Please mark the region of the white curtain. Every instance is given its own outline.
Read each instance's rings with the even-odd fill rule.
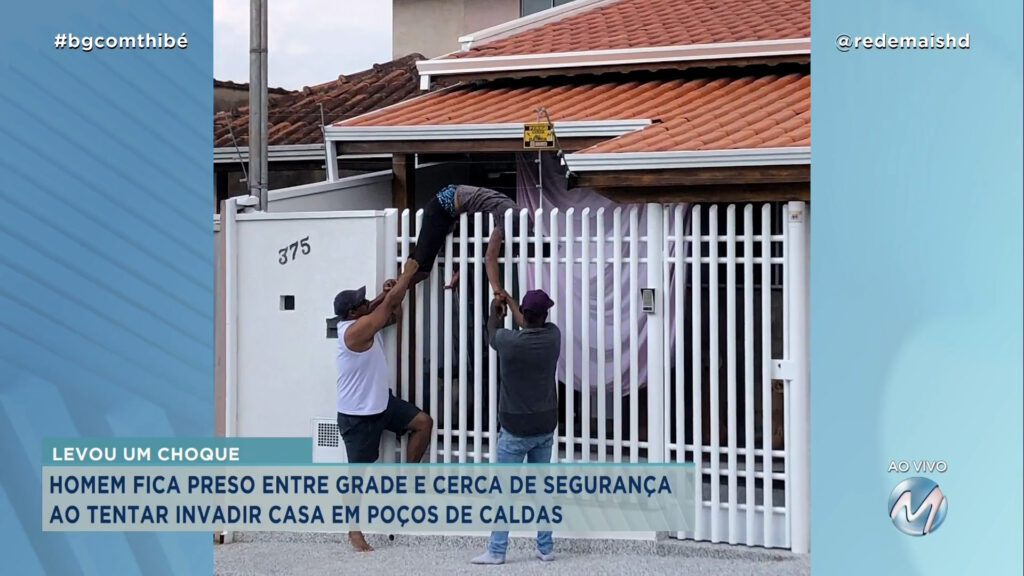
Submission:
[[[610,259],[613,254],[613,221],[615,208],[622,208],[621,227],[623,238],[622,250],[623,264],[620,274],[621,310],[614,309],[614,272],[611,263],[603,267],[605,294],[604,342],[606,363],[604,371],[607,389],[611,391],[615,380],[613,351],[616,338],[621,346],[622,395],[628,393],[634,384],[630,378],[630,298],[636,301],[638,362],[636,386],[645,387],[648,369],[663,369],[662,363],[648,368],[647,356],[646,315],[640,308],[640,288],[647,287],[647,266],[639,262],[634,292],[630,292],[630,270],[626,260],[629,254],[629,208],[635,206],[638,210],[637,238],[647,236],[647,204],[618,204],[590,189],[582,188],[568,189],[564,168],[553,154],[544,154],[542,162],[538,165],[536,153],[517,154],[517,204],[530,210],[532,220],[535,209],[542,208],[545,215],[544,222],[533,223],[538,232],[547,233],[549,226],[547,215],[555,207],[560,213],[559,234],[565,235],[565,210],[574,208],[574,236],[581,237],[583,209],[590,207],[590,236],[596,237],[597,210],[604,207],[605,256]],[[551,320],[559,326],[566,341],[570,332],[566,323],[566,310],[570,305],[573,311],[572,342],[564,341],[559,364],[559,378],[566,382],[567,376],[565,351],[570,345],[573,350],[573,385],[578,391],[586,384],[597,390],[598,362],[597,339],[598,324],[597,311],[597,275],[601,269],[595,262],[590,265],[590,278],[582,279],[582,265],[574,263],[572,293],[566,294],[566,271],[564,262],[556,266],[558,293],[551,292],[550,264],[545,263],[541,270],[540,278],[536,278],[532,264],[526,268],[527,285],[522,291],[539,287],[546,290],[557,305]],[[653,286],[657,291],[666,290],[668,334],[664,344],[670,349],[673,344],[676,306],[683,304],[671,302],[676,281],[686,282],[686,267],[681,267],[682,277],[676,278],[675,267],[670,265],[664,286]],[[664,233],[673,234],[676,203],[664,207],[670,217]],[[589,347],[589,384],[583,381],[583,347]],[[689,211],[683,203],[684,234],[689,233]],[[583,281],[589,282],[590,304],[583,303]],[[620,314],[621,333],[614,333],[614,313]],[[582,325],[588,322],[589,342],[583,342]],[[638,252],[641,259],[646,257],[646,243],[640,242]],[[580,258],[581,246],[577,241],[573,249],[575,258]],[[676,253],[674,243],[669,242],[667,258]],[[558,242],[559,255],[565,257],[565,245]],[[652,245],[662,251],[662,239],[656,239]],[[594,258],[596,247],[596,243],[590,245],[590,258]],[[540,180],[544,188],[537,187]]]

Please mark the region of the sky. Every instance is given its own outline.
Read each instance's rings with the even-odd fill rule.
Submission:
[[[391,60],[391,0],[268,0],[268,86],[295,90],[333,80],[340,74],[354,73]],[[214,79],[245,83],[249,81],[249,0],[214,0]]]

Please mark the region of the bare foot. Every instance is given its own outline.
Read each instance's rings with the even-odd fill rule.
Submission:
[[[375,550],[366,541],[362,532],[355,531],[357,532],[349,532],[349,540],[355,551],[360,552],[369,552]]]

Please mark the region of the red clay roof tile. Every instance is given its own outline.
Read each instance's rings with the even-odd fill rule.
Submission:
[[[341,126],[396,126],[517,123],[535,120],[536,107],[544,105],[553,121],[649,119],[656,122],[645,129],[600,143],[584,152],[633,152],[798,146],[809,146],[809,109],[810,81],[807,73],[731,78],[587,82],[570,78],[552,78],[544,85],[487,84],[480,86],[462,86],[431,94],[410,102],[335,124]]]
[[[322,143],[320,105],[322,102],[325,122],[329,124],[402,101],[419,94],[419,78],[415,63],[424,58],[417,53],[391,62],[375,65],[371,69],[346,76],[341,76],[336,80],[297,91],[272,102],[268,110],[268,145],[308,144]],[[234,148],[229,127],[229,122],[239,147],[248,146],[248,107],[241,107],[234,115],[222,114],[214,116],[214,148]]]
[[[452,54],[450,58],[480,57],[568,52],[717,43],[804,38],[810,37],[810,0],[620,0],[528,29],[510,36],[477,44],[469,50]]]

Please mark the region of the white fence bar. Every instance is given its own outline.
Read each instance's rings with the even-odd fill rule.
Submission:
[[[647,283],[649,288],[654,288],[654,312],[646,316],[647,340],[647,439],[648,443],[647,462],[664,462],[666,458],[666,438],[665,411],[666,403],[665,370],[659,367],[659,362],[664,366],[665,355],[664,325],[667,314],[665,292],[666,281],[662,259],[666,257],[664,242],[665,232],[662,204],[651,203],[647,205]],[[639,296],[634,292],[634,300]]]
[[[470,274],[470,261],[468,257],[468,214],[463,213],[460,217],[459,230],[459,250],[458,261],[459,280],[457,284],[459,306],[458,311],[458,335],[459,341],[457,360],[458,366],[458,458],[459,463],[466,462],[468,449],[468,374],[469,357],[468,352],[468,298]]]
[[[791,459],[789,455],[790,445],[790,424],[789,381],[782,379],[783,394],[782,398],[783,412],[783,444],[786,451],[786,459],[784,492],[785,520],[786,531],[784,541],[784,546],[789,547],[792,541],[790,499],[790,489],[792,485],[792,474]],[[789,300],[791,291],[788,283],[789,267],[785,266],[782,273],[783,297],[783,308],[782,313],[783,327],[782,358],[790,359],[790,338],[789,331],[791,306]],[[780,223],[783,233],[782,251],[784,259],[790,255],[789,204],[782,205],[782,218]]]
[[[394,242],[389,242],[384,245],[383,258],[383,275],[387,278],[393,277],[393,270],[398,257],[399,245]],[[398,443],[393,435],[387,435],[383,437],[380,452],[380,462],[395,462]],[[393,235],[400,230],[399,221],[400,216],[397,210],[390,209],[385,211],[384,222],[384,229]],[[384,339],[385,354],[393,358],[397,356],[398,340],[390,335]],[[388,384],[390,392],[396,396],[400,395],[397,385],[398,375],[396,370],[388,370]],[[366,288],[374,293],[379,293],[381,286],[371,287]]]
[[[736,205],[729,205],[726,210],[726,331],[727,417],[727,437],[728,447],[727,458],[728,480],[728,543],[733,544],[738,543],[738,506],[737,451],[737,378],[736,363],[737,359],[736,340],[736,239]]]
[[[763,204],[759,223],[753,205],[742,205],[742,221],[737,223],[737,206],[696,206],[647,204],[644,222],[637,207],[617,208],[606,222],[604,210],[539,210],[534,213],[532,241],[529,211],[504,214],[503,285],[519,301],[528,289],[545,288],[557,303],[551,315],[563,331],[564,426],[559,430],[552,461],[593,461],[622,461],[628,448],[630,461],[692,460],[698,473],[696,522],[693,532],[678,536],[718,542],[809,550],[808,499],[807,241],[809,224],[804,203]],[[387,342],[389,354],[402,350],[388,383],[397,396],[415,401],[439,423],[430,444],[430,461],[496,461],[497,454],[499,377],[497,356],[486,340],[485,319],[491,298],[483,264],[486,244],[495,224],[488,215],[461,216],[457,233],[447,237],[443,255],[400,318],[400,337]],[[398,239],[382,250],[387,278],[408,259],[416,233],[422,227],[422,212],[388,212],[383,226]],[[655,289],[654,313],[641,314],[641,287]],[[406,439],[400,452],[386,437],[381,460],[405,459]],[[442,289],[459,266],[458,292]],[[782,346],[773,346],[773,334],[781,327]],[[773,219],[782,214],[779,233],[772,235]],[[580,408],[576,408],[576,376],[580,376]],[[640,386],[646,386],[647,404],[640,403]],[[780,423],[782,446],[774,448]],[[629,415],[623,411],[628,386]],[[781,378],[781,395],[772,387]],[[782,314],[775,297],[781,291]],[[761,376],[755,375],[759,352]],[[509,314],[504,326],[514,327]]]
[[[762,401],[762,468],[765,472],[762,487],[764,511],[763,519],[764,537],[764,546],[775,546],[773,525],[774,506],[772,473],[774,465],[772,456],[773,442],[773,413],[771,367],[773,352],[771,326],[771,295],[772,291],[770,258],[771,252],[771,204],[764,204],[761,213],[761,291]]]
[[[783,379],[783,434],[784,444],[787,448],[787,453],[785,474],[784,501],[787,531],[784,545],[789,548],[792,544],[792,529],[791,492],[793,481],[793,473],[789,449],[791,445],[791,413],[790,398],[791,386],[789,381]]]
[[[720,462],[719,375],[719,323],[720,319],[718,302],[719,298],[718,257],[719,240],[718,233],[718,206],[712,205],[709,209],[709,327],[710,390],[710,435],[712,452],[709,460],[711,475],[711,504],[713,512],[718,510],[721,504],[720,491]],[[711,542],[721,542],[719,514],[711,513]]]
[[[491,462],[497,462],[498,423],[497,406],[499,392],[498,371],[498,361],[496,351],[490,346],[490,342],[486,342],[489,358],[488,409],[489,419],[488,423],[489,435],[489,457]],[[508,210],[504,216],[504,254],[502,262],[504,266],[504,273],[503,286],[509,294],[514,297],[513,285],[513,250],[515,243],[513,233],[514,229],[512,223],[515,214],[513,210]],[[510,328],[512,321],[510,313],[506,313],[504,322],[505,328]],[[497,223],[491,219],[488,233],[493,232],[493,228]],[[520,235],[525,234],[525,228],[520,228]],[[522,264],[518,268],[522,278]],[[486,305],[489,313],[490,301],[487,301]],[[524,249],[520,254],[526,254]],[[521,235],[520,242],[524,241]]]
[[[753,229],[753,205],[746,205],[743,212],[743,283],[744,297],[743,301],[744,343],[743,351],[744,367],[744,459],[745,469],[746,539],[748,543],[752,540],[755,530],[756,502],[755,461],[754,388],[754,336],[754,305],[753,290],[754,286]]]
[[[534,223],[535,225],[533,241],[534,243],[534,258],[533,262],[534,270],[534,282],[539,283],[542,277],[543,248],[542,237],[542,233],[543,211],[539,208],[535,213]],[[524,282],[520,289],[519,299],[529,290],[538,286],[527,286],[524,277]],[[523,259],[527,258],[524,252]],[[557,453],[557,450],[552,451]]]
[[[430,295],[430,351],[429,378],[427,385],[430,397],[430,404],[435,423],[435,430],[431,436],[430,457],[429,462],[437,462],[439,458],[438,445],[438,438],[442,422],[441,416],[443,408],[439,403],[440,391],[437,385],[441,359],[439,355],[440,340],[439,335],[440,294],[441,262],[436,262],[426,282],[428,291]]]
[[[553,208],[550,213],[549,243],[550,247],[549,272],[549,291],[555,303],[549,311],[549,318],[556,319],[559,306],[564,305],[568,308],[570,303],[558,303],[558,262],[560,257],[559,250],[560,243],[559,238],[558,208]],[[551,462],[558,462],[561,443],[558,432],[556,427],[553,449],[551,453]],[[563,327],[563,339],[562,343],[564,356],[566,346],[565,327]],[[571,446],[566,446],[566,453],[571,452]],[[563,372],[562,381],[566,381]],[[540,282],[540,275],[536,280]],[[571,334],[571,328],[567,331]]]
[[[782,315],[783,327],[782,358],[790,358],[790,312],[791,308],[789,299],[790,297],[790,289],[788,280],[789,268],[787,265],[783,270],[783,276],[782,280],[783,290],[783,306]],[[783,231],[783,240],[782,244],[783,258],[786,259],[790,254],[789,238],[791,232],[788,225],[789,219],[789,205],[787,204],[782,207],[782,217],[781,224]]]
[[[616,207],[613,216],[613,362],[614,375],[613,404],[613,462],[622,462],[622,351],[621,336],[622,332],[621,319],[622,314],[621,279],[622,257],[622,208]]]
[[[809,503],[809,430],[810,420],[809,407],[808,312],[809,306],[808,291],[809,245],[807,206],[802,202],[790,202],[787,224],[789,231],[789,262],[787,283],[791,290],[792,305],[791,311],[789,359],[795,369],[787,397],[791,410],[791,435],[786,447],[788,456],[787,469],[791,471],[791,482],[786,484],[790,495],[797,494],[798,498],[789,498],[786,505],[790,511],[791,547],[795,553],[809,553],[810,534],[809,529],[810,516]]]
[[[452,311],[453,299],[451,290],[444,289],[443,287],[450,279],[453,272],[452,268],[453,260],[453,238],[449,235],[446,240],[444,264],[444,274],[440,280],[444,293],[444,344],[443,348],[444,364],[443,397],[444,424],[443,429],[443,461],[447,463],[451,462],[452,448],[452,432],[454,427],[452,411],[452,353]]]
[[[607,265],[605,258],[606,237],[605,232],[604,208],[598,208],[596,220],[596,252],[597,264],[596,268],[597,284],[597,322],[596,326],[597,336],[597,380],[598,384],[597,397],[597,406],[598,462],[607,462],[607,396],[605,330],[606,324],[606,297],[605,272]]]
[[[703,408],[702,395],[703,374],[702,367],[702,258],[703,249],[702,232],[702,209],[700,205],[695,205],[691,216],[693,224],[691,272],[692,296],[691,332],[692,360],[692,424],[693,461],[697,476],[695,484],[695,500],[697,504],[695,512],[695,540],[706,540],[704,520],[706,513],[703,503],[703,485],[704,479],[702,451],[703,439],[702,412]]]
[[[512,277],[510,273],[506,276],[509,284],[509,294],[516,298],[520,299],[526,290],[527,280],[527,271],[529,224],[529,213],[526,209],[522,209],[518,214],[513,216],[519,218],[519,252],[518,263],[516,269],[518,272],[518,292],[511,290]],[[507,230],[511,231],[511,218],[506,214]],[[511,243],[505,259],[512,260]],[[509,314],[507,327],[511,327],[511,318]],[[512,269],[506,267],[506,272]]]
[[[565,418],[566,462],[573,462],[575,450],[574,403],[575,378],[574,363],[574,357],[575,341],[573,311],[575,307],[573,287],[573,275],[575,267],[574,258],[574,224],[573,220],[575,209],[571,207],[566,211],[565,236],[565,245],[566,249],[565,262],[565,287],[563,300],[565,313],[565,335],[563,339],[563,346],[565,362],[565,401],[566,411]]]
[[[418,349],[414,355],[414,375],[416,404],[429,414],[433,413],[428,407],[425,402],[423,383],[424,373],[424,354],[420,352],[425,335],[424,324],[424,309],[425,303],[424,290],[429,284],[423,283],[419,288],[415,289],[415,316],[416,336],[414,341]],[[415,213],[415,229],[418,233],[422,228],[422,210]],[[436,439],[436,429],[431,432],[431,437]],[[436,341],[436,336],[430,339]]]
[[[639,462],[639,411],[638,407],[639,381],[639,353],[638,349],[639,327],[636,304],[639,296],[638,276],[639,258],[639,216],[635,206],[630,208],[629,221],[629,329],[630,367],[629,374],[630,396],[630,406],[629,410],[630,418],[630,462]]]
[[[581,231],[581,337],[582,341],[581,376],[581,409],[582,429],[581,433],[582,445],[582,461],[588,463],[591,459],[591,391],[590,364],[591,350],[590,327],[591,322],[590,269],[590,246],[591,242],[590,227],[590,207],[585,207],[582,212]]]
[[[412,329],[410,318],[409,305],[403,305],[400,322],[401,342],[399,356],[401,360],[401,398],[409,401],[411,392],[410,379],[410,360],[409,356],[410,344],[410,333]],[[410,255],[410,210],[404,210],[401,214],[401,247],[399,261],[399,270]],[[400,447],[400,462],[407,462],[406,452],[408,441],[408,435],[402,435]],[[389,278],[398,276],[395,274],[385,273]],[[394,268],[393,262],[390,268]]]
[[[661,208],[662,216],[662,233],[655,238],[660,238],[660,252],[662,256],[661,273],[661,284],[655,288],[663,295],[658,300],[658,305],[662,307],[662,328],[661,332],[662,342],[661,376],[663,383],[663,392],[660,402],[662,406],[662,420],[664,428],[664,457],[666,461],[673,461],[673,456],[671,452],[672,440],[672,375],[670,371],[673,366],[672,355],[672,343],[673,339],[672,326],[673,322],[672,309],[673,295],[670,291],[670,286],[680,283],[678,279],[674,280],[672,276],[673,255],[677,249],[670,240],[670,233],[672,229],[671,218],[674,210],[666,206]]]
[[[473,403],[474,411],[473,426],[475,433],[473,440],[475,462],[482,462],[483,421],[482,417],[483,395],[482,387],[484,348],[482,347],[484,332],[482,324],[482,305],[489,305],[489,298],[483,295],[491,295],[488,283],[482,282],[483,254],[482,236],[483,232],[483,213],[477,212],[474,216],[473,284],[474,288],[473,309]],[[486,302],[480,302],[483,296]]]
[[[675,254],[673,267],[675,280],[674,291],[675,364],[673,374],[675,378],[671,382],[675,391],[675,398],[676,462],[686,462],[685,441],[685,370],[684,311],[684,281],[686,261],[686,248],[683,224],[683,205],[677,205],[674,211],[674,244]],[[701,476],[698,472],[698,488]],[[695,444],[699,444],[699,440],[695,439]]]

